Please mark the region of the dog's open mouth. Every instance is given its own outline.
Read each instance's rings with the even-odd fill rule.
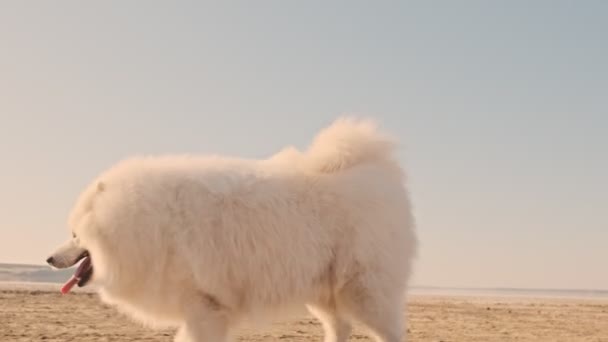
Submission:
[[[62,286],[61,291],[64,294],[68,293],[74,286],[74,285],[78,285],[78,287],[82,287],[86,285],[91,278],[93,271],[93,266],[91,262],[91,258],[87,250],[76,260],[81,262],[75,272],[69,280]]]

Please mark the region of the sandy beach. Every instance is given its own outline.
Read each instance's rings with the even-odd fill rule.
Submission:
[[[603,342],[608,341],[608,299],[487,297],[420,295],[410,295],[409,302],[410,320],[408,326],[409,341],[423,342],[484,341],[534,341],[569,342],[584,341]],[[0,342],[61,341],[148,341],[171,342],[174,331],[170,330],[155,331],[141,326],[101,303],[96,294],[82,291],[62,296],[54,286],[31,288],[17,286],[0,288]],[[309,316],[274,323],[262,330],[243,330],[238,336],[238,341],[247,342],[278,341],[322,341],[322,330],[319,322]],[[370,341],[361,329],[357,326],[351,340],[356,341]]]

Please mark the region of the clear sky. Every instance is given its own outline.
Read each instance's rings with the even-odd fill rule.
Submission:
[[[79,192],[97,173],[126,156],[145,153],[222,153],[246,157],[266,157],[288,143],[304,148],[318,129],[344,113],[374,117],[404,144],[399,156],[408,170],[421,243],[414,284],[423,285],[608,289],[608,6],[607,1],[383,1],[220,2],[134,1],[3,1],[0,10],[0,261],[41,264],[54,246],[67,238],[66,215]]]

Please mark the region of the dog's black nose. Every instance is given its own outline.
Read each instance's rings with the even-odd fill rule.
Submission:
[[[54,258],[52,256],[48,258],[47,257],[46,261],[48,264],[52,264],[54,260]]]

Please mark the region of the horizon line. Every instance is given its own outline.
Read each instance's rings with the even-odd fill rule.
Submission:
[[[475,291],[521,291],[544,292],[595,292],[608,293],[608,289],[594,288],[552,288],[530,287],[516,287],[494,286],[482,287],[484,286],[441,286],[435,285],[411,284],[408,289],[446,290]],[[13,263],[10,262],[0,262],[0,266],[9,266],[32,267],[46,267],[50,270],[54,270],[51,266],[44,264]],[[75,267],[73,266],[69,268]]]

